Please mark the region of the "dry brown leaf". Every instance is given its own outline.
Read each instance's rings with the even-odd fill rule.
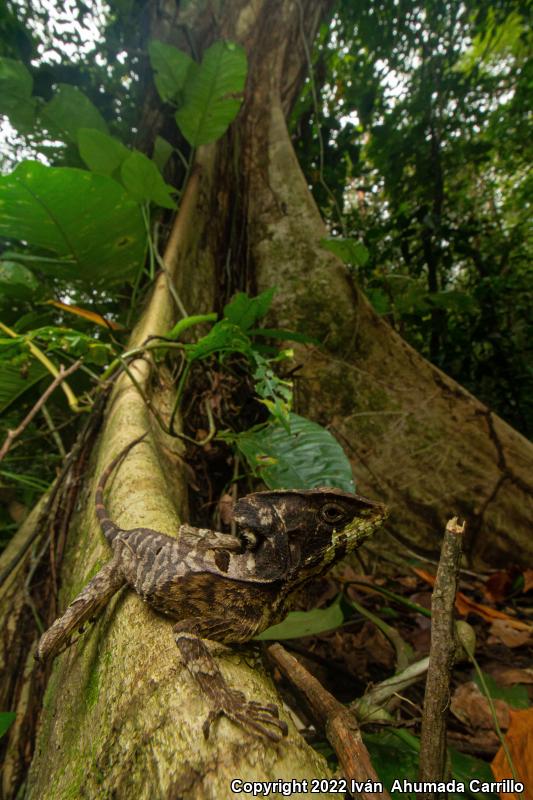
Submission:
[[[459,686],[455,691],[451,700],[451,711],[457,718],[474,730],[489,730],[494,728],[494,722],[488,700],[472,680]],[[500,699],[493,699],[499,726],[505,730],[509,724],[509,708],[506,702]]]
[[[484,670],[494,678],[499,685],[504,686],[509,686],[517,684],[533,684],[533,668],[527,668],[511,667],[505,666],[496,662],[490,662],[484,666]]]
[[[488,644],[501,643],[505,644],[508,648],[515,648],[525,645],[531,638],[531,631],[525,630],[518,630],[506,620],[500,619],[493,621],[490,627],[490,634],[487,640]]]
[[[505,738],[518,780],[524,784],[523,799],[532,798],[533,784],[533,708],[525,710],[510,710],[510,726]],[[496,780],[500,781],[506,778],[512,778],[512,772],[503,748],[501,746],[491,764],[492,771]],[[519,800],[517,793],[500,793],[500,797],[510,800]]]
[[[491,623],[495,620],[506,620],[508,624],[517,629],[533,632],[532,626],[505,613],[483,604],[471,600],[461,592],[457,592],[455,604],[459,613],[465,616],[471,613],[474,613]],[[413,571],[421,578],[431,585],[435,585],[435,577],[423,569],[412,567]]]
[[[500,603],[504,601],[508,596],[512,589],[513,583],[516,577],[520,574],[520,570],[514,566],[509,569],[499,571],[492,574],[485,583],[483,591],[485,597],[490,601]]]
[[[123,326],[117,322],[105,318],[96,312],[86,309],[54,299],[46,301],[47,304],[52,305],[66,312],[88,320],[101,326],[113,330],[125,330],[124,326]]]

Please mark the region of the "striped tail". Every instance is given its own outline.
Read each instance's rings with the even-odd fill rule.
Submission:
[[[121,463],[132,448],[146,437],[147,433],[144,434],[130,442],[112,461],[102,474],[98,483],[95,494],[95,510],[101,529],[109,543],[112,543],[116,537],[122,530],[109,516],[104,503],[104,493],[105,487],[110,476],[117,466]]]

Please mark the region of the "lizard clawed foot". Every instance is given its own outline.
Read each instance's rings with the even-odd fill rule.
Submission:
[[[275,705],[271,704],[262,705],[254,701],[247,701],[243,693],[236,690],[228,689],[218,700],[217,708],[211,711],[203,725],[204,738],[208,738],[211,726],[219,717],[223,715],[240,726],[251,729],[256,735],[267,738],[271,741],[278,742],[288,733],[288,727],[284,721],[279,719],[279,710]],[[268,729],[267,725],[273,727]]]

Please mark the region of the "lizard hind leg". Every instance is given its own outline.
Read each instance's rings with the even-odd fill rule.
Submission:
[[[100,570],[70,604],[66,610],[40,638],[36,655],[37,660],[42,661],[54,658],[69,645],[72,635],[83,626],[85,622],[98,616],[105,608],[111,598],[126,582],[119,568],[117,560],[113,559]]]
[[[229,686],[201,636],[206,634],[202,624],[208,629],[216,628],[219,621],[222,628],[228,626],[228,620],[207,620],[187,619],[178,623],[174,628],[176,644],[189,671],[209,700],[211,709],[203,725],[204,737],[208,737],[211,726],[220,716],[225,716],[237,724],[252,731],[255,735],[267,738],[274,742],[279,742],[288,732],[287,724],[280,719],[277,707],[272,704],[263,705],[254,701],[248,701],[243,693]]]

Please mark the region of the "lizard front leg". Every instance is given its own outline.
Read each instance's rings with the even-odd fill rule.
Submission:
[[[274,704],[262,705],[253,701],[248,701],[243,693],[229,687],[210,651],[201,637],[211,634],[215,640],[216,632],[222,632],[237,622],[227,618],[221,619],[212,619],[205,620],[186,619],[178,623],[174,628],[176,642],[187,668],[209,700],[212,707],[203,725],[204,737],[208,737],[211,725],[222,714],[237,724],[250,729],[256,734],[277,742],[288,733],[287,724],[279,718],[278,708]]]
[[[116,558],[107,563],[93,578],[67,608],[64,614],[56,620],[52,625],[42,636],[39,642],[36,656],[39,661],[44,661],[57,655],[67,647],[74,632],[82,626],[84,622],[97,616],[102,612],[113,595],[126,583],[119,568]]]

